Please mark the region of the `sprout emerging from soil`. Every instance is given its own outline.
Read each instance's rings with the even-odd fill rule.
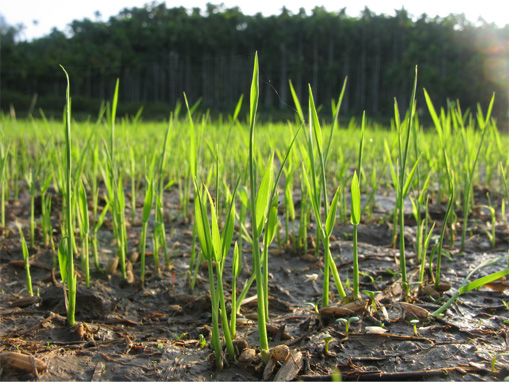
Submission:
[[[370,297],[371,304],[373,308],[374,312],[377,312],[376,302],[375,300],[375,296],[380,293],[382,292],[378,291],[372,291],[364,290],[363,293],[364,293]]]
[[[329,345],[330,343],[333,339],[334,338],[329,335],[326,335],[323,339],[325,343],[324,351],[326,355],[329,355],[330,351],[329,350]]]
[[[342,380],[341,378],[341,374],[338,368],[337,368],[333,371],[332,376],[332,381],[336,382],[340,382]]]
[[[417,336],[418,336],[417,325],[419,322],[419,320],[417,319],[413,319],[415,320],[411,320],[410,322],[413,326],[414,335]]]
[[[345,336],[348,337],[349,333],[349,329],[352,322],[356,322],[360,320],[359,319],[358,317],[350,317],[348,320],[343,318],[340,318],[335,321],[337,322],[341,322],[345,323],[346,327],[345,328]]]
[[[479,354],[483,354],[487,355],[490,359],[491,367],[491,372],[494,373],[496,372],[496,363],[499,357],[509,355],[509,352],[492,353],[488,351],[477,351],[474,353]]]
[[[29,255],[29,253],[21,226],[20,226],[18,222],[18,228],[20,233],[22,244],[22,248],[25,266],[26,274],[26,285],[29,296],[33,296],[32,282],[30,270]]]

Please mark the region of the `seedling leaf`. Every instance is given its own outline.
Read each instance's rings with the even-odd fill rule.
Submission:
[[[334,227],[336,220],[336,214],[338,202],[340,194],[340,186],[338,186],[332,202],[331,205],[326,221],[326,225],[325,227],[327,236],[330,236]]]
[[[209,230],[208,222],[207,218],[206,209],[203,212],[202,209],[204,208],[198,188],[195,183],[195,188],[197,196],[195,199],[195,222],[196,230],[198,235],[204,258],[208,260],[209,254],[210,256],[207,239],[206,230]],[[206,227],[204,226],[206,221]]]
[[[291,92],[295,105],[295,107],[297,111],[297,113],[302,124],[304,124],[304,118],[302,108],[299,100],[295,91],[292,83],[290,79],[289,84]]]
[[[270,210],[267,228],[267,233],[268,243],[271,243],[274,239],[276,233],[276,229],[278,225],[277,211],[277,207],[273,205]]]
[[[221,237],[218,225],[217,217],[216,208],[215,204],[209,191],[205,185],[205,190],[207,194],[210,203],[211,217],[211,231],[212,247],[214,254],[215,261],[218,263],[222,261],[221,241]]]
[[[505,270],[491,274],[487,276],[482,277],[460,288],[459,291],[460,295],[468,292],[474,289],[476,289],[484,285],[494,281],[509,274],[509,269],[505,269]]]
[[[256,221],[257,231],[260,236],[263,226],[264,222],[267,216],[267,213],[270,200],[270,194],[271,186],[273,175],[273,156],[272,154],[269,165],[267,166],[263,176],[261,182],[256,198]]]
[[[233,258],[232,269],[233,277],[236,278],[240,275],[241,268],[241,264],[240,253],[239,248],[237,242],[235,242],[234,249]],[[231,313],[234,314],[236,313]]]
[[[351,223],[357,226],[360,222],[361,203],[360,196],[360,189],[358,177],[355,171],[352,181],[351,186]]]
[[[407,194],[417,167],[420,160],[420,155],[419,157],[414,164],[414,165],[409,175],[406,180],[403,190],[403,199],[406,198]]]

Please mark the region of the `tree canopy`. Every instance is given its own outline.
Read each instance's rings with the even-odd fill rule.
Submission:
[[[268,109],[289,108],[290,100],[288,84],[290,79],[300,97],[306,96],[307,83],[311,84],[317,103],[329,107],[332,98],[337,97],[344,78],[348,75],[348,85],[343,107],[348,114],[365,110],[374,117],[392,113],[394,98],[406,105],[410,96],[415,66],[419,67],[418,88],[426,88],[436,103],[446,107],[448,100],[459,100],[463,108],[474,107],[478,101],[486,105],[494,92],[498,93],[495,114],[500,118],[508,117],[509,27],[501,28],[491,24],[472,25],[461,14],[442,18],[430,18],[424,14],[414,21],[404,9],[396,11],[395,16],[377,15],[366,8],[359,17],[348,17],[344,9],[332,13],[318,6],[309,15],[302,9],[296,14],[284,8],[278,16],[244,15],[240,9],[208,4],[206,10],[167,7],[154,2],[143,7],[127,8],[106,21],[74,20],[66,33],[55,29],[47,36],[28,42],[16,41],[16,28],[2,28],[1,50],[2,108],[7,109],[11,103],[24,108],[22,101],[37,93],[43,108],[50,106],[43,99],[64,98],[65,82],[58,65],[65,66],[71,77],[73,95],[81,98],[72,105],[94,114],[95,101],[111,98],[116,79],[120,77],[120,102],[137,105],[158,103],[167,105],[170,111],[185,90],[190,101],[202,98],[202,106],[220,109],[231,108],[242,93],[248,92],[254,52],[258,51],[260,61],[261,97],[260,106]],[[59,103],[53,109],[62,110]]]

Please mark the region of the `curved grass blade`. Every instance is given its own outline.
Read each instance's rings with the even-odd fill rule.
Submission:
[[[435,317],[440,317],[447,308],[454,303],[461,294],[465,293],[470,290],[469,284],[467,284],[470,277],[480,269],[495,265],[507,256],[499,256],[499,257],[485,262],[480,264],[471,271],[466,277],[461,286],[457,291],[451,298],[432,314]],[[485,279],[481,282],[486,283],[491,282],[499,278],[509,274],[509,268],[505,270],[485,277],[472,282],[475,287],[471,289],[474,289],[482,285],[477,285],[478,280]]]

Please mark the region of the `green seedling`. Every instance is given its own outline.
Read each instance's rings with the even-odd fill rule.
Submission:
[[[424,280],[425,268],[427,256],[427,251],[433,232],[435,226],[434,222],[428,231],[428,224],[429,216],[428,207],[428,203],[426,203],[426,216],[425,221],[421,225],[420,229],[417,229],[421,231],[421,239],[423,236],[425,237],[424,242],[421,248],[421,261],[419,275],[419,283],[423,284]],[[426,232],[422,232],[425,228]]]
[[[255,151],[254,142],[255,125],[259,94],[259,78],[258,57],[256,53],[255,58],[251,87],[249,124],[250,124],[248,164],[249,172],[250,199],[252,251],[252,257],[254,273],[256,280],[258,303],[258,323],[260,347],[262,355],[262,362],[267,363],[270,357],[266,325],[268,314],[268,306],[265,302],[268,298],[268,292],[263,281],[264,277],[262,271],[263,267],[266,275],[268,271],[268,255],[263,260],[260,254],[259,241],[267,227],[268,218],[275,194],[277,185],[291,149],[300,130],[297,131],[286,153],[275,182],[273,179],[273,166],[272,157],[264,173],[258,191],[256,185]]]
[[[270,204],[270,183],[272,176],[272,161],[270,165],[270,175],[267,169],[257,193],[256,188],[256,179],[254,157],[254,137],[256,116],[259,96],[259,78],[258,57],[256,53],[253,71],[250,96],[250,114],[249,118],[250,126],[249,153],[249,171],[250,201],[252,234],[251,236],[253,241],[252,248],[252,254],[254,273],[256,280],[258,303],[258,315],[259,341],[262,354],[266,354],[269,350],[267,333],[266,328],[266,307],[264,303],[266,293],[262,279],[262,268],[260,256],[259,241],[261,235],[262,225],[266,217],[267,211]],[[265,356],[264,362],[268,362],[268,357]]]
[[[272,176],[267,169],[266,174],[268,175],[263,177],[258,192],[256,190],[256,178],[254,158],[254,138],[256,115],[258,106],[259,94],[259,78],[258,57],[256,53],[254,64],[250,95],[250,110],[249,119],[250,129],[248,166],[249,168],[250,204],[252,235],[252,254],[254,273],[256,280],[258,303],[258,314],[259,340],[261,351],[269,352],[267,332],[266,329],[265,295],[264,284],[262,281],[262,268],[260,255],[259,240],[261,234],[262,226],[269,204],[270,181]],[[267,356],[264,362],[269,361]],[[272,161],[270,165],[272,173]]]
[[[492,207],[491,201],[489,195],[489,193],[487,193],[488,203],[488,205],[483,205],[483,207],[488,209],[490,213],[491,221],[491,233],[488,229],[484,228],[483,229],[484,231],[487,235],[489,239],[491,245],[491,249],[496,247],[496,213],[495,208]]]
[[[184,93],[184,97],[187,113],[189,125],[188,130],[190,135],[189,140],[188,159],[187,157],[188,165],[184,178],[179,184],[179,196],[184,220],[187,219],[191,189],[193,180],[197,178],[198,166],[198,157],[197,140],[197,136],[192,115],[199,101],[191,107],[189,105],[186,93]]]
[[[34,242],[35,238],[35,219],[34,215],[35,207],[35,180],[33,179],[32,170],[24,176],[27,183],[29,189],[30,197],[30,248],[33,249],[35,244]]]
[[[395,118],[398,135],[399,169],[399,178],[397,182],[397,209],[399,213],[398,219],[399,227],[400,254],[399,258],[403,289],[405,296],[409,296],[410,288],[407,281],[406,264],[404,230],[404,200],[406,199],[411,183],[419,162],[419,156],[416,160],[410,174],[406,174],[407,168],[408,154],[410,135],[414,121],[415,111],[415,96],[417,84],[417,66],[415,69],[415,77],[410,104],[409,106],[410,114],[403,124],[400,123],[399,111],[397,103],[395,101]],[[405,127],[407,131],[404,131]]]
[[[29,252],[26,243],[23,232],[20,225],[18,223],[18,227],[21,239],[22,245],[22,250],[24,259],[26,275],[26,285],[29,296],[33,296],[32,282],[30,270],[29,256]]]
[[[298,237],[296,243],[296,251],[300,251],[303,253],[308,253],[308,242],[307,238],[308,234],[308,229],[310,221],[310,215],[309,196],[306,187],[303,187],[304,183],[302,172],[299,175],[301,187],[302,196],[301,201],[301,208],[299,220],[298,233]]]
[[[109,210],[110,204],[109,199],[106,205],[103,209],[103,210],[97,219],[94,226],[93,233],[92,245],[93,249],[94,264],[96,271],[100,271],[101,269],[99,262],[98,245],[98,232],[101,227],[103,224],[106,214]]]
[[[372,307],[374,312],[377,312],[376,300],[375,299],[376,295],[382,293],[379,291],[375,291],[363,290],[363,293],[369,296]]]
[[[51,197],[47,197],[47,192],[52,180],[52,175],[48,174],[44,179],[44,180],[40,187],[41,205],[41,219],[42,231],[44,246],[48,247],[51,242],[53,246],[53,232],[51,222],[51,205],[52,201]]]
[[[419,322],[419,320],[417,319],[413,319],[415,320],[411,320],[410,323],[412,324],[415,337],[416,336],[418,336],[417,325]]]
[[[416,251],[417,259],[422,261],[422,257],[426,257],[426,250],[424,242],[425,241],[426,231],[428,228],[428,214],[427,208],[428,198],[427,194],[431,173],[429,173],[423,184],[421,181],[421,175],[420,166],[417,166],[414,184],[417,192],[417,196],[416,201],[411,196],[412,208],[412,212],[416,221],[417,230],[416,233]],[[412,125],[412,134],[414,146],[414,153],[417,158],[422,150],[419,146],[420,143],[422,147],[422,137],[419,136],[419,128],[418,119]],[[422,206],[425,205],[426,213],[424,221],[421,216]]]
[[[0,144],[0,204],[0,223],[2,227],[5,227],[5,205],[7,184],[6,179],[7,179],[6,172],[8,161],[9,151],[10,145],[7,146],[7,149],[5,149],[1,141]]]
[[[130,197],[131,205],[131,221],[134,222],[136,211],[136,175],[135,177],[136,171],[136,163],[134,155],[134,151],[132,147],[131,147],[129,152],[130,154],[130,168],[131,190],[131,199]]]
[[[502,164],[502,162],[500,162],[499,165],[499,169],[501,174],[502,182],[504,187],[503,188],[506,200],[508,200],[509,202],[509,188],[506,179],[504,167]],[[508,258],[507,265],[509,269],[509,249],[508,251]],[[504,222],[505,220],[505,210],[503,214]]]
[[[335,368],[333,372],[332,373],[332,381],[335,382],[340,382],[342,381],[341,374],[338,368]]]
[[[154,274],[156,278],[160,278],[161,274],[160,273],[161,269],[160,268],[160,260],[159,255],[160,241],[160,237],[163,231],[161,222],[159,221],[155,221],[154,224],[154,232],[152,240],[153,246],[154,269]]]
[[[393,279],[395,279],[400,276],[400,271],[394,271],[388,268],[386,268],[385,271],[391,275]]]
[[[65,196],[65,208],[64,212],[66,227],[66,234],[59,243],[58,251],[59,265],[63,283],[66,283],[68,291],[68,297],[66,297],[67,318],[70,325],[75,325],[76,283],[77,280],[74,268],[74,259],[72,239],[74,230],[72,215],[72,184],[71,149],[71,109],[70,86],[69,76],[63,67],[61,66],[67,78],[66,103],[65,133],[66,141]],[[64,287],[64,295],[67,296],[66,292]]]
[[[324,351],[326,355],[330,355],[329,346],[330,343],[334,338],[328,335],[326,336],[324,336],[323,339],[325,344]]]
[[[160,156],[159,155],[158,174],[152,176],[152,182],[154,182],[153,191],[155,201],[154,214],[155,227],[154,232],[154,241],[157,242],[157,249],[161,244],[165,260],[165,265],[169,266],[170,261],[166,238],[166,231],[163,217],[164,213],[163,209],[164,203],[163,196],[165,189],[171,187],[174,181],[171,181],[165,185],[164,180],[165,168],[168,144],[170,133],[172,126],[173,120],[170,116],[170,120],[167,127],[164,141]],[[159,271],[159,259],[158,254],[153,259],[158,261],[155,266],[157,275]],[[153,174],[154,162],[155,158],[154,157],[151,166],[150,173]]]
[[[372,283],[375,288],[377,284],[378,283],[382,280],[382,276],[380,275],[375,278],[368,273],[366,272],[359,271],[359,275],[363,276],[368,278],[371,283]]]
[[[202,335],[204,334],[199,334],[199,347],[202,348],[206,346],[207,344],[207,342],[204,336]]]
[[[453,209],[454,195],[455,193],[454,178],[449,169],[449,164],[447,156],[444,150],[445,164],[448,176],[449,184],[449,200],[440,235],[439,243],[436,251],[437,255],[436,271],[435,280],[435,289],[438,289],[440,283],[441,269],[441,260],[443,252],[442,248],[445,232],[446,227],[450,216]]]
[[[389,163],[389,167],[393,185],[396,190],[398,189],[398,180],[396,168],[393,164],[391,149],[388,144],[384,138],[384,150],[387,162]],[[393,248],[396,248],[397,233],[398,221],[398,200],[396,200],[396,205],[392,214],[393,220],[393,226],[391,242]]]
[[[310,305],[308,306],[312,307],[314,314],[315,312],[318,316],[319,314],[319,306],[321,299],[314,303],[308,303],[310,302],[303,304],[306,305]]]
[[[85,273],[86,280],[85,281],[88,288],[90,285],[89,255],[89,239],[90,227],[88,209],[88,203],[85,188],[82,182],[80,182],[79,195],[78,203],[79,211],[78,217],[79,217],[80,234],[82,243],[82,247],[81,258],[82,269]]]
[[[222,232],[220,233],[215,203],[206,186],[204,184],[202,192],[195,183],[195,193],[197,197],[195,200],[195,213],[196,225],[202,251],[204,256],[207,261],[209,277],[209,288],[211,296],[213,328],[212,329],[212,345],[215,351],[216,365],[220,370],[222,367],[222,355],[221,344],[219,336],[219,312],[221,315],[221,319],[224,336],[229,356],[232,361],[235,357],[235,351],[233,345],[227,313],[223,288],[223,281],[222,277],[225,263],[225,259],[232,242],[235,218],[234,204],[235,196],[239,180],[235,188],[234,194],[231,198],[230,205]],[[210,205],[210,223],[207,213]],[[233,310],[231,314],[236,314]]]
[[[343,300],[346,296],[337,268],[330,251],[330,237],[336,221],[336,213],[339,197],[340,187],[337,188],[336,193],[330,206],[327,196],[326,170],[326,166],[333,133],[338,124],[338,118],[340,107],[346,87],[346,78],[335,110],[334,123],[325,147],[323,146],[322,133],[311,87],[309,85],[309,130],[306,136],[306,150],[302,149],[301,152],[304,157],[303,166],[303,175],[317,224],[316,234],[317,236],[317,252],[318,250],[318,242],[321,241],[324,249],[324,259],[322,297],[323,308],[329,305],[329,280],[331,271],[340,297]],[[290,81],[290,88],[300,121],[304,125],[305,121],[300,102]],[[321,212],[322,204],[324,209],[325,225],[322,221]],[[318,164],[315,164],[315,147],[318,154]],[[311,176],[306,173],[309,167]]]
[[[273,202],[269,209],[268,216],[263,238],[263,250],[262,254],[263,272],[263,279],[265,294],[264,296],[265,300],[265,306],[266,320],[269,321],[268,311],[269,313],[268,304],[268,295],[269,285],[268,281],[269,277],[268,266],[268,250],[270,245],[273,241],[275,237],[279,222],[277,216],[277,204],[273,203],[277,201],[277,196],[273,200]]]
[[[242,186],[238,189],[238,194],[240,201],[240,210],[238,218],[241,234],[239,235],[238,242],[240,261],[242,264],[243,235],[243,231],[247,233],[246,224],[246,218],[247,212],[249,205],[249,195],[246,187]]]
[[[496,363],[499,358],[504,356],[508,356],[509,352],[502,352],[494,353],[487,351],[482,350],[484,351],[477,351],[474,353],[478,354],[482,354],[487,355],[490,360],[491,370],[492,373],[495,373],[497,371],[496,368]]]
[[[449,308],[450,305],[456,301],[459,296],[472,290],[480,287],[486,284],[494,281],[509,274],[509,268],[480,278],[476,280],[469,283],[468,282],[472,275],[479,270],[483,268],[489,267],[494,265],[505,258],[505,256],[500,256],[500,257],[490,260],[480,264],[476,267],[470,272],[468,274],[460,287],[454,295],[438,309],[431,314],[435,317],[441,317],[444,311]]]
[[[112,215],[113,231],[116,240],[117,254],[121,268],[122,280],[126,280],[127,276],[126,261],[126,254],[128,253],[127,242],[127,233],[125,221],[125,198],[122,175],[119,170],[119,163],[117,160],[117,155],[115,141],[115,123],[118,100],[119,88],[119,80],[117,80],[113,97],[111,108],[107,108],[107,116],[109,131],[109,149],[107,149],[108,163],[108,171],[103,174],[111,203],[110,210]]]
[[[361,129],[362,129],[358,155],[358,163],[357,167],[359,174],[355,170],[351,185],[351,213],[350,220],[353,225],[353,295],[353,299],[359,299],[359,271],[358,248],[358,243],[357,230],[362,216],[361,203],[361,185],[362,163],[364,140],[365,118],[365,111],[363,114]]]
[[[359,277],[358,254],[357,231],[358,224],[360,223],[361,204],[360,195],[360,189],[359,180],[357,176],[357,172],[355,172],[353,178],[351,186],[351,222],[353,225],[353,299],[359,299]]]
[[[203,259],[200,251],[199,255],[196,247],[197,241],[197,237],[196,224],[194,224],[193,227],[192,237],[191,252],[189,269],[188,276],[188,281],[190,284],[190,291],[194,290],[196,282],[200,263]],[[192,276],[191,274],[192,271]]]
[[[345,335],[347,338],[349,334],[349,330],[351,323],[356,322],[360,320],[358,317],[350,317],[348,320],[343,318],[340,318],[335,321],[345,323]]]
[[[483,117],[480,106],[478,108],[477,118],[480,130],[482,132],[481,139],[475,157],[472,156],[468,146],[468,141],[465,130],[464,120],[456,111],[457,120],[461,127],[460,131],[463,137],[465,156],[465,166],[463,180],[464,185],[463,196],[463,224],[460,250],[463,251],[466,244],[466,233],[469,213],[471,208],[472,189],[474,178],[474,172],[478,162],[481,149],[486,133],[488,129],[495,98],[493,94],[487,113],[486,118]],[[442,147],[445,153],[445,138],[451,133],[447,133],[448,125],[439,119],[428,93],[424,89],[424,93],[428,109],[435,125]]]
[[[417,259],[422,261],[426,256],[427,247],[426,240],[429,233],[429,220],[428,203],[429,201],[428,190],[431,174],[428,175],[421,190],[419,179],[420,177],[419,172],[419,168],[417,168],[416,180],[417,188],[421,191],[416,199],[410,197],[412,205],[412,212],[415,219],[417,228],[416,233],[416,243],[415,248],[417,256]],[[425,210],[425,217],[423,221],[421,214],[423,206]],[[415,148],[417,154],[417,147],[416,149]],[[432,227],[431,231],[433,231]]]
[[[189,333],[185,332],[178,335],[175,333],[174,334],[174,338],[178,341],[180,341]],[[161,343],[160,345],[162,345]]]
[[[143,286],[145,279],[145,259],[147,230],[148,222],[152,208],[154,196],[153,187],[153,182],[147,178],[147,189],[145,193],[144,203],[143,207],[142,224],[142,231],[140,241],[141,258],[140,273],[140,280]]]
[[[235,338],[236,334],[236,326],[237,304],[237,280],[240,274],[241,270],[241,257],[238,244],[235,242],[233,255],[232,268],[232,298],[231,307],[230,330],[232,338]]]
[[[97,214],[99,202],[99,189],[98,185],[99,171],[99,153],[100,155],[99,149],[99,145],[96,144],[92,152],[92,161],[91,184],[91,192],[92,200],[93,208],[92,206],[93,211],[93,215],[94,222],[97,218]]]

